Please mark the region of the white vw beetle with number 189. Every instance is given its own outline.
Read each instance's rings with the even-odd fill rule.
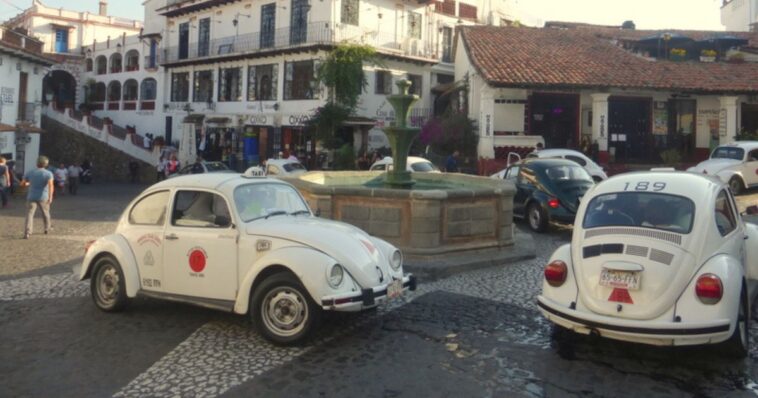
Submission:
[[[538,298],[539,309],[552,323],[585,334],[595,334],[614,339],[657,345],[683,345],[724,343],[731,353],[742,356],[747,354],[749,315],[758,277],[758,226],[743,222],[728,186],[717,178],[682,172],[654,171],[624,174],[602,182],[586,193],[578,210],[571,243],[557,249],[545,267],[542,293]]]
[[[174,178],[151,186],[131,203],[121,217],[115,232],[88,244],[80,273],[80,279],[91,278],[91,292],[95,303],[101,310],[112,311],[123,309],[129,298],[141,295],[195,304],[241,314],[249,313],[260,332],[271,341],[281,344],[295,343],[305,338],[317,324],[322,310],[357,311],[373,307],[384,300],[402,295],[405,289],[416,289],[415,277],[403,273],[402,254],[395,247],[348,224],[314,217],[303,198],[294,187],[285,182],[258,176],[249,171],[246,175],[209,173]]]

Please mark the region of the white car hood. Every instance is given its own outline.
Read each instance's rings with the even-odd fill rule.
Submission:
[[[323,252],[333,258],[347,270],[363,288],[376,286],[379,281],[379,274],[375,268],[380,267],[383,275],[390,275],[389,263],[373,244],[369,235],[360,229],[349,224],[320,218],[301,216],[278,215],[265,219],[260,219],[249,223],[245,228],[246,234],[266,236],[297,242]]]
[[[722,158],[716,159],[710,159],[702,162],[687,170],[692,172],[703,173],[704,171],[709,175],[714,175],[726,168],[742,163],[739,160]]]

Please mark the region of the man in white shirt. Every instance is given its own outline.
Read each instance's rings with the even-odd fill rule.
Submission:
[[[80,176],[83,170],[79,165],[72,163],[68,168],[67,173],[68,171],[68,188],[69,192],[73,195],[77,195],[80,180]]]
[[[60,195],[63,196],[65,190],[64,190],[68,175],[68,172],[66,168],[64,163],[61,163],[57,169],[55,169],[54,174],[56,184],[60,190]]]

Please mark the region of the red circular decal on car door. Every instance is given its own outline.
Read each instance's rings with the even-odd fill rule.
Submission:
[[[206,265],[206,257],[204,252],[200,250],[194,250],[190,253],[189,260],[189,264],[193,272],[202,272]]]

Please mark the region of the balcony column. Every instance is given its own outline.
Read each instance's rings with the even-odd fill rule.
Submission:
[[[738,100],[738,96],[724,96],[719,98],[721,107],[719,121],[719,141],[720,145],[726,144],[735,140],[738,132],[737,120]]]
[[[605,93],[595,93],[590,95],[592,99],[592,141],[598,143],[598,161],[601,163],[608,163],[609,158],[608,151],[608,139],[607,135],[609,114],[608,109],[608,99],[611,94]]]
[[[479,136],[477,152],[480,158],[495,158],[493,130],[494,118],[494,97],[492,92],[485,87],[482,91],[480,99],[480,114],[478,118],[479,122]]]

